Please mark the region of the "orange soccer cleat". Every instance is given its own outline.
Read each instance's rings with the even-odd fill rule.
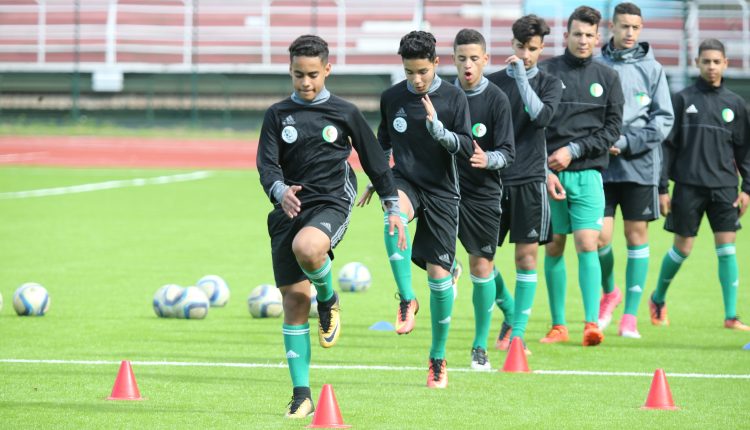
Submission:
[[[400,335],[409,333],[414,329],[415,323],[415,315],[418,313],[419,305],[416,299],[404,300],[399,294],[398,296],[400,300],[395,327],[396,333]]]
[[[498,337],[495,344],[495,348],[499,350],[504,350],[502,351],[508,350],[510,343],[510,338],[512,331],[512,326],[508,324],[504,321],[502,324]]]
[[[440,359],[430,358],[428,363],[429,367],[427,382],[427,388],[447,388],[448,379],[447,375],[446,364],[446,359]]]
[[[655,325],[667,326],[670,324],[667,313],[666,303],[657,304],[653,300],[653,296],[649,296],[649,311],[651,319],[652,324]]]
[[[540,339],[540,343],[550,343],[567,342],[569,339],[568,330],[565,325],[553,325],[550,330],[544,338]]]
[[[583,346],[595,346],[599,344],[604,340],[604,336],[602,332],[598,327],[597,323],[591,322],[587,322],[585,325],[583,339]]]
[[[739,317],[733,317],[735,318],[726,319],[724,323],[725,328],[730,329],[741,331],[750,331],[750,327],[739,320]]]

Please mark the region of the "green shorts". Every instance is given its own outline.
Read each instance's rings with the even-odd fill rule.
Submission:
[[[574,231],[586,229],[601,231],[604,213],[605,202],[601,172],[590,169],[579,171],[563,171],[556,174],[565,190],[567,199],[561,201],[549,200],[551,210],[553,234],[569,234]]]

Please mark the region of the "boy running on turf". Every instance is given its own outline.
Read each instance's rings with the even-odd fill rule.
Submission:
[[[501,202],[503,189],[499,173],[513,162],[514,154],[513,127],[510,106],[507,96],[483,76],[483,71],[489,60],[484,37],[475,30],[462,28],[454,38],[454,53],[453,58],[458,74],[455,84],[464,91],[468,99],[474,142],[474,151],[470,159],[459,158],[458,163],[461,193],[458,237],[469,255],[470,270],[473,287],[473,300],[475,323],[475,333],[471,353],[471,368],[475,370],[491,370],[487,354],[487,342],[496,293],[494,258],[500,228]]]
[[[510,99],[515,139],[516,160],[512,166],[502,171],[503,190],[501,228],[498,242],[501,246],[508,233],[510,242],[515,244],[516,283],[514,301],[508,292],[499,273],[496,278],[498,304],[506,315],[496,343],[497,349],[506,350],[512,337],[520,337],[523,341],[534,298],[537,284],[537,262],[538,246],[551,240],[551,229],[550,212],[546,184],[546,167],[547,161],[545,129],[550,123],[561,97],[562,90],[560,81],[550,74],[542,71],[536,65],[544,46],[544,37],[551,32],[545,21],[536,15],[528,15],[518,19],[512,26],[513,38],[511,42],[513,54],[504,61],[509,67],[488,76],[489,80],[499,86]]]
[[[713,231],[718,264],[718,272],[724,304],[724,326],[729,329],[750,331],[750,327],[739,320],[736,310],[739,281],[735,242],[737,230],[741,228],[739,218],[746,212],[750,199],[750,124],[746,104],[742,98],[725,87],[722,76],[728,65],[724,45],[716,39],[707,39],[700,44],[696,64],[700,71],[700,76],[693,85],[676,94],[673,99],[675,123],[669,138],[663,144],[664,166],[660,187],[660,209],[666,217],[664,228],[674,234],[674,245],[663,258],[656,289],[650,297],[649,304],[651,320],[654,325],[669,325],[665,300],[667,289],[684,261],[690,255],[704,212]],[[671,201],[668,192],[668,178],[675,182]],[[738,170],[741,177],[741,187],[738,195]]]
[[[310,344],[308,316],[311,303],[310,281],[317,290],[319,317],[318,332],[320,345],[328,349],[336,343],[341,333],[338,296],[333,289],[331,270],[332,251],[343,237],[356,196],[356,178],[347,160],[353,146],[383,202],[387,215],[388,234],[392,235],[397,247],[405,247],[404,228],[399,215],[398,197],[393,176],[372,131],[362,115],[354,105],[329,93],[324,86],[331,69],[327,42],[317,36],[302,35],[290,45],[290,72],[294,91],[290,97],[271,106],[265,114],[258,148],[257,163],[261,184],[274,206],[268,217],[268,229],[271,241],[274,276],[283,296],[284,322],[282,330],[286,355],[293,385],[293,396],[286,413],[288,418],[304,418],[314,411],[309,384]]]
[[[566,273],[563,255],[568,234],[573,233],[578,260],[578,277],[583,299],[585,318],[583,346],[595,346],[602,342],[604,336],[598,326],[601,272],[597,251],[597,244],[603,221],[604,199],[601,172],[608,164],[608,149],[619,139],[622,124],[623,104],[622,88],[617,73],[609,67],[592,61],[593,50],[599,40],[598,28],[601,16],[597,10],[582,5],[571,14],[565,35],[567,46],[564,54],[541,63],[541,68],[560,79],[563,91],[561,100],[554,118],[547,131],[548,167],[555,173],[547,179],[554,186],[558,180],[565,191],[566,199],[550,201],[553,235],[552,242],[546,245],[545,270],[553,327],[540,342],[545,343],[563,342],[569,339],[565,316]]]
[[[469,111],[466,97],[461,89],[441,80],[435,71],[440,59],[435,54],[435,39],[432,34],[422,31],[413,31],[401,38],[399,51],[406,76],[405,80],[384,91],[381,97],[381,121],[378,131],[378,138],[389,159],[392,152],[395,163],[393,169],[399,196],[399,203],[405,223],[418,218],[413,246],[408,242],[405,250],[398,249],[393,236],[385,235],[386,249],[397,286],[400,302],[395,326],[397,334],[407,334],[413,330],[419,306],[412,288],[411,261],[427,271],[432,325],[432,343],[429,355],[427,386],[431,388],[447,388],[445,349],[454,300],[451,270],[455,260],[456,237],[458,232],[459,180],[457,173],[456,156],[471,158],[473,151]],[[367,193],[359,200],[361,205],[366,204],[371,194]]]
[[[658,184],[661,171],[661,143],[669,134],[674,118],[666,76],[648,43],[637,41],[643,26],[640,8],[633,3],[620,3],[615,8],[610,29],[613,36],[594,60],[612,67],[619,74],[625,100],[621,136],[609,150],[611,163],[603,173],[605,200],[604,220],[598,246],[598,251],[602,272],[603,295],[600,302],[599,325],[603,331],[610,323],[614,309],[622,300],[623,294],[614,282],[614,258],[611,245],[614,226],[614,215],[618,204],[622,212],[627,251],[625,294],[625,310],[618,329],[618,335],[629,338],[641,338],[637,326],[637,313],[646,278],[649,262],[648,223],[658,218]]]

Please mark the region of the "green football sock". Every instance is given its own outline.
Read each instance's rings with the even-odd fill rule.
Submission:
[[[453,277],[449,276],[441,279],[432,279],[428,277],[428,283],[430,290],[430,304],[432,331],[432,343],[430,351],[430,358],[444,359],[448,334],[449,330],[454,299],[453,297],[452,278]]]
[[[309,387],[309,372],[311,352],[311,345],[309,333],[309,322],[302,325],[292,325],[282,324],[282,330],[287,360],[293,387]]]
[[[471,279],[473,286],[473,302],[475,322],[475,335],[472,348],[481,347],[487,351],[487,339],[489,335],[492,313],[494,307],[495,293],[496,289],[494,280],[492,276],[485,278],[477,277],[471,274]]]
[[[627,246],[627,252],[628,256],[626,268],[626,291],[625,298],[624,313],[630,315],[637,316],[638,309],[646,280],[648,270],[650,250],[648,244],[633,246]]]
[[[566,286],[566,269],[563,255],[555,257],[551,256],[545,256],[545,276],[552,320],[552,325],[566,325],[565,312]]]
[[[652,300],[656,303],[661,304],[665,303],[666,293],[674,277],[687,257],[673,246],[663,258],[656,289],[652,296]]]
[[[596,251],[583,252],[578,253],[579,267],[579,285],[582,293],[585,317],[585,322],[598,322],[599,308],[601,293],[600,284],[601,286],[601,269]]]
[[[736,310],[737,296],[739,283],[738,276],[738,269],[736,257],[736,248],[734,243],[720,245],[716,247],[716,251],[718,258],[718,269],[724,303],[725,313],[725,319],[737,318]]]
[[[512,324],[512,330],[511,339],[517,337],[524,338],[525,332],[531,312],[537,285],[537,274],[536,270],[522,270],[518,269],[516,276],[515,301],[514,318]]]
[[[511,324],[513,319],[514,303],[513,297],[510,291],[507,287],[499,271],[493,267],[493,272],[495,287],[495,301],[498,307],[503,313],[505,321],[509,324]]]
[[[610,244],[598,250],[598,255],[601,267],[602,287],[604,293],[611,293],[614,289],[614,274],[613,270],[614,264],[614,257],[611,244]]]
[[[388,214],[384,215],[384,237],[385,245],[393,275],[400,295],[405,300],[411,300],[415,298],[415,294],[412,288],[411,260],[412,252],[411,241],[408,230],[408,218],[406,214],[401,213],[401,217],[404,227],[404,234],[406,235],[407,245],[406,249],[402,251],[398,247],[398,235],[394,232],[393,236],[389,234]]]
[[[324,302],[328,300],[332,297],[334,292],[332,275],[331,270],[332,266],[330,258],[327,256],[324,265],[314,271],[309,272],[302,268],[302,270],[315,287],[317,294],[317,299]]]

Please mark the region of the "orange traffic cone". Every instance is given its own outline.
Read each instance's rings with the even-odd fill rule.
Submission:
[[[646,402],[642,408],[643,409],[666,409],[671,410],[680,409],[674,404],[669,386],[666,379],[663,369],[656,369],[652,381]]]
[[[528,365],[523,343],[520,337],[513,337],[504,365],[500,371],[505,372],[521,372],[528,373],[530,370]]]
[[[143,400],[141,396],[129,361],[122,360],[110,397],[106,400]]]
[[[331,384],[324,384],[322,389],[312,421],[311,425],[305,426],[308,428],[349,428],[352,426],[344,424],[343,419]]]

